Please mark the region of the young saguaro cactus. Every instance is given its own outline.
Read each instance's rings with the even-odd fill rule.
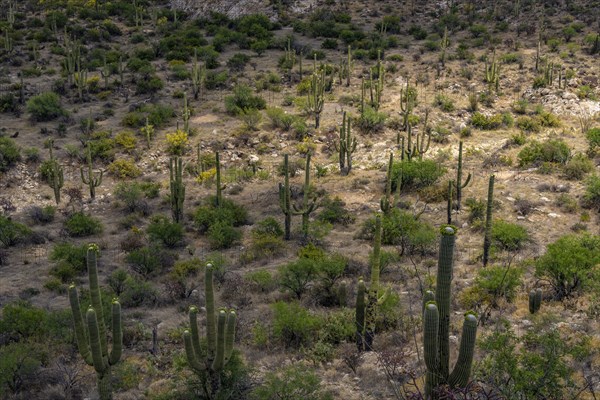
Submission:
[[[293,213],[291,209],[291,190],[289,180],[289,169],[288,154],[284,154],[284,184],[279,183],[279,197],[280,207],[285,217],[284,224],[284,240],[290,240],[291,222],[291,218]]]
[[[48,181],[48,185],[53,189],[56,203],[58,205],[60,202],[60,191],[64,184],[64,177],[63,168],[53,156],[53,140],[50,140],[49,145],[50,161],[49,168],[50,166]]]
[[[309,152],[306,156],[305,173],[305,180],[303,188],[303,199],[302,206],[293,205],[293,215],[302,215],[302,232],[305,238],[308,236],[309,222],[310,214],[320,207],[320,203],[318,201],[317,196],[310,193],[310,164],[311,156]]]
[[[373,342],[374,338],[378,306],[382,304],[386,299],[388,295],[387,290],[380,296],[380,260],[381,256],[380,252],[381,248],[381,215],[376,215],[373,250],[373,259],[371,267],[371,276],[369,289],[365,288],[363,280],[359,280],[359,289],[357,294],[356,311],[356,322],[357,330],[356,334],[357,342],[358,351],[369,351],[373,349]]]
[[[216,206],[219,207],[222,205],[222,191],[228,186],[224,185],[221,185],[221,168],[219,152],[215,152],[215,157],[216,179]]]
[[[352,166],[352,154],[356,151],[357,143],[356,137],[351,136],[351,125],[352,121],[350,117],[347,117],[345,110],[344,112],[342,125],[340,129],[340,133],[339,140],[334,142],[335,149],[339,154],[339,159],[340,173],[346,175],[350,173]]]
[[[76,285],[71,285],[68,292],[79,352],[86,363],[95,369],[100,400],[112,400],[111,367],[120,361],[122,352],[122,342],[121,307],[117,299],[112,300],[112,347],[109,353],[108,348],[108,342],[102,307],[101,294],[98,283],[97,260],[99,249],[96,244],[89,244],[87,251],[87,264],[89,280],[91,304],[88,308],[85,317],[85,323],[81,310]]]
[[[459,143],[458,161],[457,166],[457,171],[456,180],[453,184],[456,189],[456,207],[458,211],[460,211],[461,205],[462,193],[462,189],[468,186],[472,178],[472,174],[468,173],[466,180],[462,183],[462,161],[463,147],[463,143],[461,140]]]
[[[483,267],[487,266],[489,259],[489,252],[491,245],[492,222],[493,202],[494,176],[495,175],[491,175],[489,179],[488,190],[487,204],[486,211],[486,217],[484,237],[483,252]]]
[[[185,185],[182,178],[183,166],[181,157],[175,157],[170,159],[169,168],[170,176],[169,174],[170,182],[170,202],[173,221],[177,223],[181,222],[183,219],[183,205],[185,197]]]
[[[83,167],[80,168],[81,177],[83,184],[88,185],[90,192],[90,196],[93,200],[95,197],[95,188],[99,186],[102,182],[103,175],[103,171],[100,169],[97,176],[94,172],[91,154],[91,149],[88,143],[87,156],[87,172],[85,172]]]
[[[205,352],[201,345],[197,318],[198,308],[194,306],[190,307],[189,311],[190,329],[183,332],[186,356],[191,369],[196,373],[207,378],[205,382],[205,390],[209,392],[212,399],[219,391],[221,384],[221,372],[232,356],[235,335],[236,313],[232,309],[228,312],[221,308],[216,316],[213,283],[213,268],[212,264],[207,264],[205,271],[206,324],[206,337],[207,347]]]
[[[194,56],[192,66],[191,76],[194,99],[197,100],[202,96],[202,91],[205,84],[206,76],[206,68],[205,64],[201,64],[203,65],[199,67],[197,54],[197,50],[195,47],[194,52]]]
[[[535,314],[540,309],[542,300],[542,289],[539,288],[535,290],[531,290],[529,293],[529,310],[531,314]]]
[[[437,399],[435,390],[439,385],[447,384],[453,387],[463,387],[467,385],[471,370],[474,351],[477,327],[477,316],[470,311],[465,314],[458,359],[451,373],[449,366],[449,337],[451,293],[451,284],[453,273],[453,258],[456,230],[455,226],[447,225],[442,227],[435,295],[435,301],[428,301],[424,308],[424,356],[427,369],[425,393],[427,399]],[[431,298],[429,294],[427,298]]]
[[[393,152],[390,152],[386,180],[386,185],[385,194],[380,200],[380,207],[383,213],[386,215],[394,208],[398,201],[401,190],[402,182],[402,169],[400,169],[395,185],[396,190],[394,196],[392,196],[393,172],[393,167],[394,157]]]

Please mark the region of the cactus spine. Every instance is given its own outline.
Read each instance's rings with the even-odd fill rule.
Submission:
[[[221,384],[221,375],[225,366],[232,356],[235,333],[236,313],[232,309],[228,312],[224,309],[220,309],[216,317],[213,283],[213,268],[212,264],[207,264],[205,271],[206,324],[206,331],[207,350],[205,355],[201,346],[197,318],[198,308],[194,306],[190,307],[189,311],[190,329],[184,331],[185,350],[188,363],[194,372],[206,378],[203,382],[205,392],[210,393],[208,398],[214,398],[219,392]]]
[[[53,140],[49,140],[50,163],[49,168],[50,175],[48,178],[48,182],[49,186],[53,189],[56,203],[58,205],[60,202],[60,190],[64,184],[64,177],[63,168],[53,156]]]
[[[102,182],[103,174],[102,170],[99,171],[99,176],[94,173],[90,146],[88,143],[87,156],[87,174],[82,166],[80,169],[81,177],[83,184],[88,185],[90,193],[90,196],[93,200],[95,197],[95,188],[99,186]]]
[[[487,266],[489,259],[489,250],[491,246],[492,217],[493,205],[493,195],[494,179],[494,175],[491,175],[489,179],[488,188],[488,192],[486,212],[486,218],[484,238],[483,253],[483,267]]]
[[[87,331],[81,311],[76,285],[69,286],[69,298],[75,329],[75,334],[79,351],[85,362],[96,370],[98,388],[100,400],[112,400],[111,367],[120,361],[122,350],[122,340],[121,309],[118,300],[112,299],[112,348],[109,354],[100,290],[98,285],[97,258],[99,250],[97,245],[89,244],[87,251],[87,264],[90,288],[91,304],[87,310],[86,315]]]
[[[222,192],[226,187],[226,185],[221,185],[221,168],[219,152],[215,152],[215,156],[216,180],[216,206],[219,207],[222,205]]]
[[[284,225],[285,237],[284,235],[285,240],[290,240],[291,220],[292,215],[291,204],[291,192],[289,180],[289,173],[288,154],[284,154],[284,184],[279,183],[279,197],[280,207],[285,217]]]
[[[531,314],[535,314],[540,309],[542,298],[542,289],[539,288],[535,290],[531,290],[529,293],[529,310]]]
[[[185,185],[182,179],[183,166],[181,157],[175,157],[170,159],[169,168],[170,176],[170,202],[173,221],[177,223],[181,222],[183,219],[183,206],[185,195]]]
[[[435,391],[436,387],[442,384],[448,384],[452,387],[464,387],[468,382],[472,365],[477,327],[477,318],[471,311],[465,314],[458,359],[452,372],[450,374],[449,361],[449,336],[451,283],[453,272],[453,256],[455,240],[456,228],[448,225],[441,228],[442,234],[438,262],[438,268],[435,297],[435,301],[428,301],[424,308],[424,356],[427,369],[425,393],[427,399],[437,399]],[[432,298],[427,294],[426,299]]]
[[[339,154],[339,158],[340,174],[346,175],[350,173],[352,166],[352,154],[356,151],[357,143],[356,137],[351,137],[351,118],[347,116],[344,110],[342,125],[340,129],[340,134],[339,141],[334,142],[335,149]]]
[[[324,104],[325,76],[325,68],[321,68],[323,69],[319,72],[315,69],[310,83],[310,87],[307,99],[307,109],[310,113],[314,115],[315,119],[315,129],[318,129],[320,125],[320,117],[323,110]]]
[[[310,193],[310,162],[311,156],[309,152],[306,156],[305,173],[305,180],[303,190],[303,200],[302,207],[300,207],[293,205],[294,210],[292,213],[295,215],[302,215],[302,232],[305,238],[308,237],[309,219],[311,213],[317,209],[320,205],[317,201],[317,196]]]
[[[463,142],[460,140],[459,145],[457,172],[456,181],[454,182],[454,186],[456,189],[456,207],[459,212],[461,208],[462,189],[468,186],[470,182],[472,177],[472,173],[469,173],[465,181],[462,183],[462,166]]]

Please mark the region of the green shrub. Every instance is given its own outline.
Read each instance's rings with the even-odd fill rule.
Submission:
[[[588,178],[586,182],[585,190],[583,198],[583,206],[590,208],[595,208],[600,210],[600,179],[597,175],[593,175]]]
[[[355,215],[345,208],[345,202],[337,196],[332,199],[327,196],[321,204],[321,210],[317,217],[318,220],[333,224],[340,224],[344,226],[352,224],[356,219]]]
[[[459,296],[459,301],[464,308],[469,309],[477,309],[489,305],[497,308],[499,299],[503,299],[509,302],[513,301],[522,282],[523,269],[519,267],[509,266],[488,266],[479,270],[472,286],[465,288]]]
[[[148,193],[143,190],[143,184],[138,182],[122,182],[117,185],[114,193],[116,198],[124,203],[126,211],[133,213],[134,212],[138,212],[146,216],[149,212],[149,207],[145,198],[149,198]]]
[[[522,149],[518,154],[519,164],[522,167],[533,165],[538,166],[545,162],[564,164],[571,158],[571,150],[565,142],[561,140],[549,140],[542,143],[537,141],[533,141]]]
[[[563,168],[563,172],[566,178],[570,180],[580,180],[587,174],[593,171],[594,167],[593,163],[586,155],[582,154],[577,154],[566,163]]]
[[[228,60],[226,64],[230,71],[235,72],[240,72],[244,70],[246,66],[246,65],[250,60],[250,56],[247,55],[242,53],[236,53]]]
[[[0,215],[0,242],[6,247],[10,247],[15,245],[26,240],[32,233],[32,232],[27,226],[20,223],[16,222],[9,218],[3,215]]]
[[[145,281],[129,276],[124,282],[123,291],[119,297],[119,300],[122,306],[127,307],[151,306],[156,304],[158,298],[158,294],[156,290],[150,282]]]
[[[160,274],[165,270],[172,267],[177,258],[177,255],[169,251],[153,246],[145,246],[131,251],[126,257],[126,261],[132,268],[136,272],[146,279]]]
[[[529,132],[539,132],[541,128],[541,124],[537,118],[533,118],[526,116],[521,116],[517,118],[516,124],[522,131]]]
[[[450,112],[454,111],[455,107],[452,99],[449,97],[445,95],[441,94],[437,94],[434,101],[434,105],[438,107],[443,111],[446,112]]]
[[[600,127],[596,128],[594,128],[587,130],[585,134],[588,142],[590,155],[592,155],[596,154],[597,148],[600,148]]]
[[[10,138],[6,137],[0,137],[0,172],[5,172],[17,162],[21,159],[20,150],[15,141]]]
[[[587,234],[581,235],[565,235],[547,247],[546,253],[536,260],[536,275],[550,280],[557,298],[561,299],[572,295],[582,288],[586,288],[593,282],[600,278],[600,272],[596,267],[600,261],[600,237]]]
[[[477,128],[484,130],[494,130],[500,128],[503,124],[503,114],[496,114],[491,116],[487,116],[479,112],[475,112],[471,117],[470,124]]]
[[[334,398],[329,394],[323,391],[320,386],[320,379],[316,373],[303,365],[297,364],[288,366],[277,372],[271,372],[267,373],[264,384],[253,390],[251,398],[255,400],[269,400],[274,399],[297,400],[330,400]]]
[[[375,109],[369,106],[365,106],[364,111],[356,122],[357,126],[364,132],[368,134],[377,132],[381,131],[384,127],[387,116],[385,113],[376,111]]]
[[[103,231],[103,227],[101,223],[98,219],[86,214],[82,212],[77,212],[68,217],[65,223],[65,228],[70,237],[84,237],[98,234]]]
[[[147,228],[147,233],[151,240],[157,241],[170,248],[176,247],[178,245],[183,241],[184,235],[184,231],[181,224],[173,222],[168,218],[162,215],[157,215],[152,218],[150,223]]]
[[[314,260],[306,258],[301,258],[293,262],[280,266],[278,270],[278,281],[283,291],[288,291],[295,295],[297,299],[301,299],[302,295],[310,288],[317,275],[317,267]]]
[[[28,388],[34,387],[39,378],[40,370],[47,362],[49,357],[48,352],[48,348],[36,342],[10,342],[0,348],[0,397],[5,398],[13,398],[13,395],[17,396],[22,393],[26,393]]]
[[[244,277],[245,280],[251,284],[255,291],[262,293],[268,293],[275,289],[277,285],[277,282],[269,270],[263,269],[265,270],[258,270],[247,273]]]
[[[310,311],[297,303],[287,303],[280,301],[272,304],[273,314],[273,337],[282,344],[285,348],[297,348],[310,346],[318,331],[320,323],[319,318],[310,313]]]
[[[244,207],[236,204],[232,201],[228,199],[222,199],[222,203],[220,207],[215,207],[216,197],[209,197],[205,206],[198,207],[194,214],[194,220],[197,227],[201,233],[207,232],[211,226],[217,223],[225,223],[234,226],[240,226],[246,223],[248,218],[247,213]]]
[[[43,207],[37,206],[32,206],[27,209],[27,213],[30,219],[35,223],[45,224],[53,221],[55,217],[56,207],[49,205]]]
[[[392,191],[396,190],[395,186],[398,179],[398,175],[402,173],[402,188],[413,189],[417,189],[433,185],[445,174],[446,169],[434,161],[432,160],[413,160],[411,161],[405,160],[403,161],[394,163],[392,171]]]
[[[87,245],[76,246],[65,242],[63,243],[58,243],[54,245],[50,254],[49,259],[52,261],[57,262],[57,267],[64,269],[69,269],[62,266],[67,265],[71,270],[77,274],[84,273],[86,270],[86,263]]]
[[[142,171],[137,167],[133,161],[125,159],[118,159],[109,164],[108,169],[109,173],[110,173],[116,177],[122,179],[135,178],[141,175]]]
[[[529,240],[529,236],[527,231],[523,226],[501,220],[495,220],[492,226],[492,242],[495,247],[501,250],[509,251],[509,252],[521,250]]]
[[[240,240],[242,236],[241,232],[228,223],[226,222],[217,222],[212,224],[208,230],[207,233],[210,245],[212,249],[225,249],[230,247],[236,242]]]
[[[55,92],[45,92],[29,99],[26,104],[27,110],[31,115],[32,119],[35,121],[49,121],[61,116],[69,114],[62,107],[60,103],[60,98]]]
[[[233,95],[227,96],[225,98],[225,106],[228,113],[234,115],[239,115],[248,110],[258,110],[266,108],[266,101],[261,97],[252,94],[252,89],[245,85],[239,84],[233,90]]]

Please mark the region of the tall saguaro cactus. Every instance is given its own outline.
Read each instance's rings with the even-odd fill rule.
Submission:
[[[226,185],[221,185],[221,170],[220,157],[219,152],[215,152],[215,157],[216,179],[216,206],[219,207],[222,205],[222,192],[226,187]]]
[[[207,264],[205,271],[206,324],[206,337],[207,347],[205,352],[201,345],[197,318],[198,308],[194,306],[190,307],[189,311],[190,329],[183,332],[186,355],[190,368],[202,378],[205,391],[209,398],[215,398],[220,389],[223,369],[232,356],[235,333],[236,313],[232,309],[228,312],[224,309],[220,309],[217,317],[215,309],[213,282],[213,268],[212,264]]]
[[[183,166],[181,157],[175,157],[170,159],[169,168],[170,176],[169,174],[170,182],[170,202],[173,221],[177,223],[181,222],[183,219],[183,206],[185,195],[185,185],[182,178]]]
[[[340,129],[340,133],[339,140],[334,142],[335,149],[339,154],[339,158],[340,174],[349,174],[352,167],[352,154],[356,151],[357,143],[356,137],[351,136],[351,118],[347,116],[344,110],[342,125]]]
[[[310,82],[310,88],[307,96],[307,109],[310,113],[314,115],[315,119],[315,129],[318,129],[320,125],[320,117],[323,110],[324,104],[325,76],[325,68],[322,68],[322,72],[314,71],[312,78]]]
[[[122,350],[122,338],[121,311],[120,304],[116,298],[112,300],[112,347],[109,353],[108,348],[108,342],[102,307],[101,294],[98,283],[97,258],[99,250],[97,244],[89,244],[87,251],[87,264],[89,280],[91,304],[88,308],[85,317],[85,323],[81,310],[76,286],[74,284],[70,286],[68,291],[70,304],[73,317],[78,348],[82,357],[87,364],[94,367],[97,377],[97,383],[100,400],[112,400],[111,367],[120,361]]]
[[[284,223],[284,236],[285,240],[290,240],[291,222],[291,218],[293,213],[291,209],[291,190],[289,180],[289,169],[288,154],[284,154],[284,184],[279,183],[279,197],[280,207],[283,213],[285,218]]]
[[[63,168],[53,156],[53,140],[49,140],[49,145],[50,161],[49,168],[48,185],[53,189],[56,203],[58,205],[60,202],[60,191],[64,184],[64,177]]]
[[[197,50],[195,47],[191,74],[192,86],[194,95],[194,99],[197,100],[202,96],[202,91],[204,87],[206,78],[206,68],[205,64],[199,65],[198,63]]]
[[[387,215],[395,206],[398,202],[402,184],[402,170],[400,167],[398,176],[396,182],[396,192],[392,197],[393,171],[393,163],[394,159],[393,152],[390,152],[386,180],[386,185],[385,194],[380,200],[380,207],[382,212]]]
[[[458,359],[451,373],[449,366],[449,339],[450,323],[451,283],[453,275],[453,258],[456,230],[453,226],[447,225],[441,228],[441,238],[439,254],[435,296],[435,301],[428,301],[424,308],[424,356],[427,369],[425,390],[427,399],[437,399],[435,390],[439,385],[447,384],[453,387],[464,387],[468,382],[472,365],[477,327],[477,319],[474,313],[470,312],[465,314]]]
[[[493,203],[494,174],[489,177],[488,192],[486,214],[486,218],[484,238],[483,251],[483,267],[487,266],[489,259],[489,250],[491,246],[492,221]]]
[[[371,270],[370,287],[366,289],[362,279],[359,280],[359,289],[357,294],[356,309],[356,324],[357,330],[356,334],[358,351],[364,350],[369,351],[373,349],[373,342],[374,338],[378,306],[386,300],[388,293],[387,291],[380,295],[380,262],[381,256],[380,252],[381,246],[381,216],[377,214],[374,234],[373,255]]]
[[[91,149],[88,143],[87,156],[87,172],[85,172],[83,167],[80,168],[81,177],[83,184],[88,185],[90,193],[90,196],[93,200],[95,197],[95,188],[99,186],[102,182],[103,175],[103,171],[100,169],[97,176],[94,172],[91,154]]]
[[[311,156],[309,152],[306,157],[305,172],[305,180],[303,188],[303,199],[302,206],[293,205],[294,210],[293,215],[302,215],[302,232],[305,238],[308,236],[309,222],[310,214],[317,209],[320,205],[317,200],[317,196],[311,194],[310,185],[310,164]]]
[[[468,173],[466,180],[462,183],[462,165],[463,143],[461,140],[459,143],[458,161],[457,166],[457,171],[456,180],[453,184],[456,189],[456,207],[458,211],[460,211],[461,205],[462,193],[462,189],[468,186],[472,178],[472,174]]]

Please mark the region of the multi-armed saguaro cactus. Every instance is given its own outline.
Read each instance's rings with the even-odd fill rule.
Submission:
[[[309,222],[309,218],[311,213],[317,209],[320,205],[316,195],[311,194],[310,183],[310,162],[311,156],[309,152],[306,156],[305,173],[305,180],[303,188],[303,199],[302,206],[293,205],[293,215],[302,215],[302,232],[305,238],[308,236]]]
[[[219,152],[217,152],[219,151],[215,152],[215,157],[216,179],[216,206],[219,207],[222,205],[222,192],[226,187],[226,185],[221,185],[221,168]]]
[[[457,172],[456,181],[454,181],[454,186],[456,189],[456,206],[457,210],[461,210],[462,189],[468,186],[472,178],[472,174],[468,173],[466,180],[462,183],[462,158],[463,142],[460,140],[459,145]]]
[[[60,204],[60,190],[64,184],[64,177],[63,168],[53,156],[53,140],[50,140],[49,143],[50,162],[49,165],[49,174],[47,184],[53,189],[55,198],[56,204]]]
[[[542,289],[539,288],[535,290],[531,290],[529,293],[529,310],[531,314],[535,314],[540,309],[542,300]]]
[[[285,240],[290,240],[291,218],[293,213],[291,209],[291,190],[289,180],[289,169],[288,154],[284,154],[284,183],[279,183],[279,197],[280,207],[285,217],[284,226],[284,236]]]
[[[69,286],[69,297],[74,323],[78,349],[85,362],[96,370],[98,388],[100,400],[112,400],[111,367],[120,361],[122,350],[121,308],[119,303],[115,298],[112,302],[112,348],[109,354],[100,290],[98,285],[97,258],[99,250],[97,245],[89,244],[87,251],[87,264],[89,280],[91,304],[87,310],[85,318],[85,324],[81,311],[79,299],[75,285]]]
[[[441,240],[439,254],[435,296],[435,301],[431,301],[431,293],[424,297],[428,300],[424,307],[424,356],[427,369],[425,393],[427,399],[437,399],[435,390],[439,385],[447,384],[453,387],[463,387],[467,385],[470,375],[475,345],[477,326],[477,316],[470,311],[465,314],[458,359],[451,373],[449,366],[449,339],[451,292],[451,284],[453,273],[453,256],[456,231],[455,227],[447,225],[441,228]]]
[[[406,149],[404,145],[404,141],[402,141],[402,150],[409,162],[416,156],[421,160],[424,154],[429,150],[431,140],[431,136],[424,128],[422,133],[417,133],[415,136],[415,143],[413,144],[412,132],[412,128],[410,124],[408,124],[407,130],[407,134]]]
[[[340,174],[349,174],[352,167],[352,154],[356,151],[357,143],[356,137],[351,137],[351,118],[347,116],[344,110],[342,126],[340,128],[340,133],[339,140],[334,142],[335,149],[339,154],[339,158]]]
[[[205,352],[201,345],[197,318],[198,308],[194,306],[190,307],[189,311],[190,329],[184,331],[185,350],[188,363],[192,370],[203,378],[205,392],[212,398],[219,392],[221,383],[220,378],[224,367],[232,357],[235,333],[236,313],[232,309],[228,312],[224,309],[220,309],[216,317],[213,284],[213,265],[207,264],[205,272],[206,325],[206,337],[207,347]]]
[[[103,171],[99,170],[98,176],[94,172],[90,146],[88,143],[87,156],[87,172],[84,172],[84,167],[80,168],[81,177],[83,184],[88,185],[90,193],[90,196],[93,200],[95,197],[95,188],[99,186],[102,182],[103,175]]]
[[[373,71],[374,70],[370,69],[370,83],[369,87],[370,91],[371,106],[378,112],[381,102],[384,83],[384,70],[383,66],[381,62],[381,51],[378,51],[378,60],[376,65],[377,75],[377,79],[378,80],[374,81],[373,76]]]
[[[400,108],[402,117],[403,130],[408,131],[410,125],[409,121],[409,117],[414,107],[416,99],[412,97],[414,97],[411,93],[409,83],[409,77],[406,78],[406,88],[400,90]]]
[[[494,175],[491,175],[489,179],[488,190],[487,204],[486,211],[486,219],[484,236],[483,253],[483,267],[487,266],[489,259],[489,250],[491,246],[492,221],[493,201]]]
[[[369,289],[365,288],[364,281],[360,278],[356,306],[356,322],[357,330],[356,334],[357,340],[357,344],[359,351],[368,351],[372,350],[375,331],[378,306],[382,304],[386,299],[388,294],[387,290],[380,296],[380,263],[381,257],[380,253],[381,245],[381,216],[377,214],[375,228],[372,263],[371,268],[371,279]]]
[[[177,223],[181,222],[183,219],[183,206],[185,195],[185,185],[182,178],[183,166],[181,157],[175,157],[170,159],[169,165],[170,191],[170,202],[173,221]]]
[[[100,73],[104,80],[104,86],[105,90],[108,90],[109,86],[109,78],[111,75],[111,70],[107,63],[106,58],[104,55],[103,60],[103,67],[100,69]]]
[[[309,113],[314,115],[315,119],[315,129],[318,129],[320,125],[320,117],[323,110],[324,104],[325,76],[325,68],[322,68],[320,72],[318,71],[314,71],[310,83],[310,88],[307,97],[307,109]]]
[[[74,76],[75,72],[79,70],[81,59],[81,47],[79,43],[71,41],[65,32],[65,58],[63,64],[64,69],[67,72],[68,84],[71,85],[74,83]]]
[[[149,123],[149,121],[148,117],[146,117],[145,124],[144,126],[140,128],[141,133],[145,136],[147,144],[148,150],[151,146],[151,140],[154,135],[154,126]]]
[[[485,75],[484,80],[488,85],[488,89],[491,93],[493,87],[497,93],[499,89],[499,79],[500,67],[498,63],[495,58],[495,53],[494,51],[491,62],[489,64],[486,57],[484,68],[485,68]]]

